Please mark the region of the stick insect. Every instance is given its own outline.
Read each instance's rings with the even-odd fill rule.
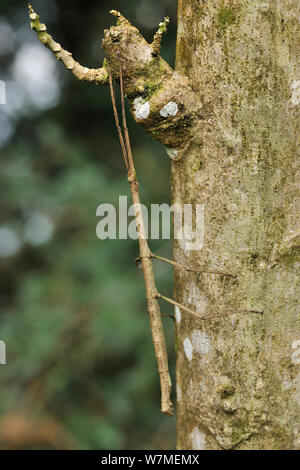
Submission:
[[[158,299],[164,300],[172,305],[180,307],[182,310],[200,320],[207,320],[213,318],[222,317],[239,313],[251,313],[262,314],[263,312],[256,310],[247,310],[231,311],[204,317],[177,302],[162,295],[157,291],[154,275],[152,259],[156,259],[168,263],[178,268],[184,269],[188,271],[201,272],[226,276],[235,277],[235,275],[216,271],[199,271],[180,264],[176,262],[156,255],[151,252],[149,246],[146,236],[145,226],[143,221],[141,204],[139,192],[139,185],[136,174],[127,123],[125,104],[124,81],[121,63],[119,73],[123,130],[121,127],[117,108],[113,83],[113,79],[110,65],[108,63],[109,83],[114,117],[124,160],[127,172],[127,178],[129,183],[134,207],[139,246],[139,257],[135,260],[141,262],[144,276],[147,305],[155,353],[157,362],[160,381],[161,395],[161,411],[171,417],[173,413],[171,398],[171,382],[168,365],[168,358],[166,344]]]

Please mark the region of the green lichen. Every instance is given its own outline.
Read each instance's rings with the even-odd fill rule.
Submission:
[[[225,399],[234,395],[235,393],[235,387],[231,385],[226,385],[220,389],[219,392],[220,395],[222,399]]]
[[[226,29],[230,24],[234,23],[235,19],[235,14],[233,9],[222,5],[220,10],[219,10],[217,18],[218,20],[219,25],[223,28],[221,29]]]

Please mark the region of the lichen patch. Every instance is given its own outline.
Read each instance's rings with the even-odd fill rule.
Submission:
[[[292,362],[295,366],[296,365],[300,364],[300,340],[295,340],[292,344],[292,348],[294,351],[291,356]]]
[[[265,2],[263,2],[260,6],[260,7],[263,12],[267,12],[269,9],[270,8],[269,3]]]
[[[137,119],[142,120],[147,119],[150,113],[150,108],[149,101],[145,102],[142,101],[144,100],[140,97],[139,97],[134,100],[134,107],[135,115]]]
[[[163,107],[160,111],[160,115],[163,117],[172,117],[176,115],[178,111],[178,107],[177,103],[173,102],[169,102],[168,104]]]
[[[184,349],[185,354],[188,360],[191,361],[193,356],[193,346],[189,338],[187,337],[186,337],[183,343]]]
[[[293,394],[293,397],[297,404],[300,405],[300,373],[298,373],[295,379],[295,390]]]
[[[176,161],[179,157],[179,152],[178,150],[167,147],[165,147],[166,149],[167,154],[171,159]]]
[[[284,381],[282,384],[282,390],[290,390],[292,387],[292,383],[288,381]]]
[[[181,320],[181,312],[179,307],[177,306],[175,306],[175,315],[176,323],[179,324],[180,324]]]
[[[177,382],[176,387],[176,392],[177,398],[177,402],[180,403],[182,399],[182,392],[179,384]]]
[[[291,100],[294,105],[299,105],[300,103],[300,80],[294,80],[291,86],[292,90],[292,95]]]
[[[191,445],[193,450],[205,450],[206,446],[206,439],[204,433],[200,432],[198,428],[199,427],[195,427],[191,433],[190,436]]]
[[[212,349],[209,337],[206,333],[200,330],[196,329],[194,329],[191,336],[192,340],[192,344],[195,350],[200,354],[208,354],[211,350]]]

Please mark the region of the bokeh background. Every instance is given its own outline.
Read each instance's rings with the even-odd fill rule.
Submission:
[[[100,203],[114,203],[117,208],[119,195],[128,195],[128,188],[112,113],[108,88],[94,86],[77,81],[39,42],[29,26],[26,1],[0,0],[0,79],[6,82],[7,103],[0,106],[0,338],[7,344],[7,365],[0,367],[0,449],[171,449],[175,447],[175,420],[161,415],[159,384],[145,303],[143,277],[132,260],[138,255],[137,243],[131,240],[98,240],[95,232],[97,223],[96,208]],[[103,54],[100,48],[103,31],[116,20],[107,13],[111,9],[119,10],[138,27],[149,42],[163,16],[170,15],[171,25],[162,45],[162,55],[173,66],[175,53],[177,0],[75,0],[33,0],[32,4],[48,27],[49,32],[83,65],[96,68],[102,64]],[[169,163],[164,148],[146,135],[129,117],[129,125],[141,190],[142,201],[146,204],[170,202],[169,185]],[[157,281],[160,291],[172,297],[172,270],[166,265],[155,264]],[[165,318],[165,322],[172,373],[174,379],[174,333],[172,320]],[[152,249],[165,256],[171,256],[172,249],[170,241],[152,241]],[[170,307],[162,305],[163,312],[170,313]]]

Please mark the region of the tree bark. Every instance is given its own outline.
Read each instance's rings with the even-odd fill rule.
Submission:
[[[197,252],[182,250],[180,243],[175,243],[175,260],[186,265],[198,262],[201,266],[237,274],[237,280],[227,277],[204,275],[175,270],[175,300],[205,315],[228,309],[255,308],[264,310],[264,316],[240,315],[201,322],[177,309],[177,377],[178,449],[300,449],[300,343],[299,260],[300,235],[299,212],[299,175],[300,40],[299,29],[300,4],[298,0],[271,0],[264,2],[253,0],[179,0],[177,56],[176,70],[188,76],[198,100],[205,110],[205,117],[198,118],[198,127],[179,161],[172,163],[172,180],[173,202],[205,205],[205,239],[203,249]]]

